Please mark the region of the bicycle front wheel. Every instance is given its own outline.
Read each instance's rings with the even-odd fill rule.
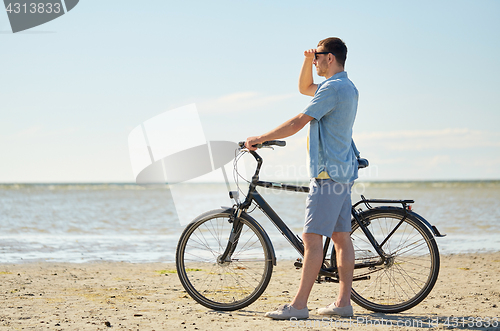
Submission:
[[[376,312],[395,313],[410,309],[422,301],[430,292],[435,284],[438,276],[440,261],[438,249],[435,239],[426,226],[415,217],[405,213],[404,209],[391,207],[381,207],[368,210],[362,213],[362,221],[375,238],[387,257],[384,264],[367,268],[356,269],[354,277],[366,279],[353,282],[352,297],[353,301],[365,308]],[[351,235],[355,251],[356,263],[363,263],[380,261],[380,257],[375,251],[372,245],[357,223],[353,220],[353,227]]]
[[[219,257],[223,254],[227,246],[233,225],[230,221],[232,213],[222,210],[216,210],[202,215],[188,225],[181,236],[177,247],[176,258],[176,265],[179,278],[187,293],[196,301],[206,307],[214,310],[229,311],[240,309],[249,305],[259,298],[266,288],[272,275],[273,266],[271,249],[266,241],[267,235],[255,221],[242,215],[240,219],[242,228],[235,251],[230,257],[230,262],[220,261]]]

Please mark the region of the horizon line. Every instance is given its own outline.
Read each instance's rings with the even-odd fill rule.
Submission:
[[[66,182],[65,181],[57,182],[47,182],[0,182],[0,185],[69,185],[73,184],[84,185],[103,185],[107,184],[128,185],[138,185],[142,186],[155,185],[175,185],[180,183],[171,184],[167,183],[136,184],[136,182],[118,181],[87,181],[75,182],[70,181]],[[397,179],[393,180],[357,180],[353,183],[416,183],[421,182],[421,183],[444,182],[500,182],[500,178],[498,179],[415,179],[401,180]],[[189,184],[226,184],[221,181],[205,182],[201,181],[199,182],[189,182]],[[293,182],[293,180],[266,180],[266,182],[281,182],[279,183]],[[309,180],[301,180],[295,182],[307,183]]]

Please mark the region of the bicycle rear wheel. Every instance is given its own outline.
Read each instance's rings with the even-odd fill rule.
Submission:
[[[179,240],[176,253],[176,265],[179,278],[187,293],[196,301],[206,307],[214,310],[229,311],[240,309],[249,305],[259,298],[266,288],[272,275],[273,266],[271,249],[267,243],[267,235],[256,222],[241,215],[242,228],[235,251],[231,256],[231,262],[223,262],[218,259],[226,249],[233,225],[230,221],[232,213],[222,210],[216,210],[204,214],[200,216],[187,226]]]
[[[438,249],[435,239],[426,226],[415,217],[410,214],[405,216],[405,212],[402,208],[388,207],[381,207],[368,210],[361,214],[362,220],[374,237],[385,253],[388,258],[383,265],[367,268],[355,269],[354,278],[368,276],[370,279],[354,281],[351,298],[359,305],[365,308],[376,312],[395,313],[410,309],[425,299],[432,289],[438,277],[440,261]],[[357,223],[353,220],[353,227],[351,235],[355,251],[356,263],[380,261],[379,256]]]

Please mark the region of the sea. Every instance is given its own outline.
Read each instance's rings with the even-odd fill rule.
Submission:
[[[174,262],[177,243],[186,223],[180,221],[170,187],[166,185],[153,185],[147,186],[128,183],[76,183],[72,184],[0,184],[0,263],[53,262],[81,263],[99,261],[121,261],[135,263],[162,262]],[[418,182],[357,182],[353,188],[352,201],[358,201],[361,195],[374,199],[414,199],[413,210],[438,228],[445,237],[436,238],[441,254],[492,252],[500,250],[500,181],[422,181]],[[266,189],[259,190],[272,207],[295,233],[300,234],[302,230],[306,194]],[[188,209],[203,208],[207,210],[220,208],[217,202],[211,200],[211,193],[216,189],[224,189],[226,184],[212,183],[198,183],[183,193],[188,199]],[[273,243],[278,259],[290,260],[300,257],[257,207],[251,214],[267,231]],[[243,187],[240,198],[244,196],[246,188]]]

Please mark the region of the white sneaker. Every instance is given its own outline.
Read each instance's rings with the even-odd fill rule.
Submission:
[[[338,307],[333,303],[323,308],[319,308],[318,310],[318,314],[323,315],[337,315],[343,317],[352,317],[353,315],[353,309],[351,305],[343,307]]]
[[[289,304],[285,304],[277,308],[277,310],[271,312],[267,312],[264,316],[269,317],[275,319],[281,319],[279,320],[289,319],[293,317],[294,317],[298,319],[307,319],[309,316],[309,311],[307,307],[303,309],[299,310],[294,308],[294,307]]]

